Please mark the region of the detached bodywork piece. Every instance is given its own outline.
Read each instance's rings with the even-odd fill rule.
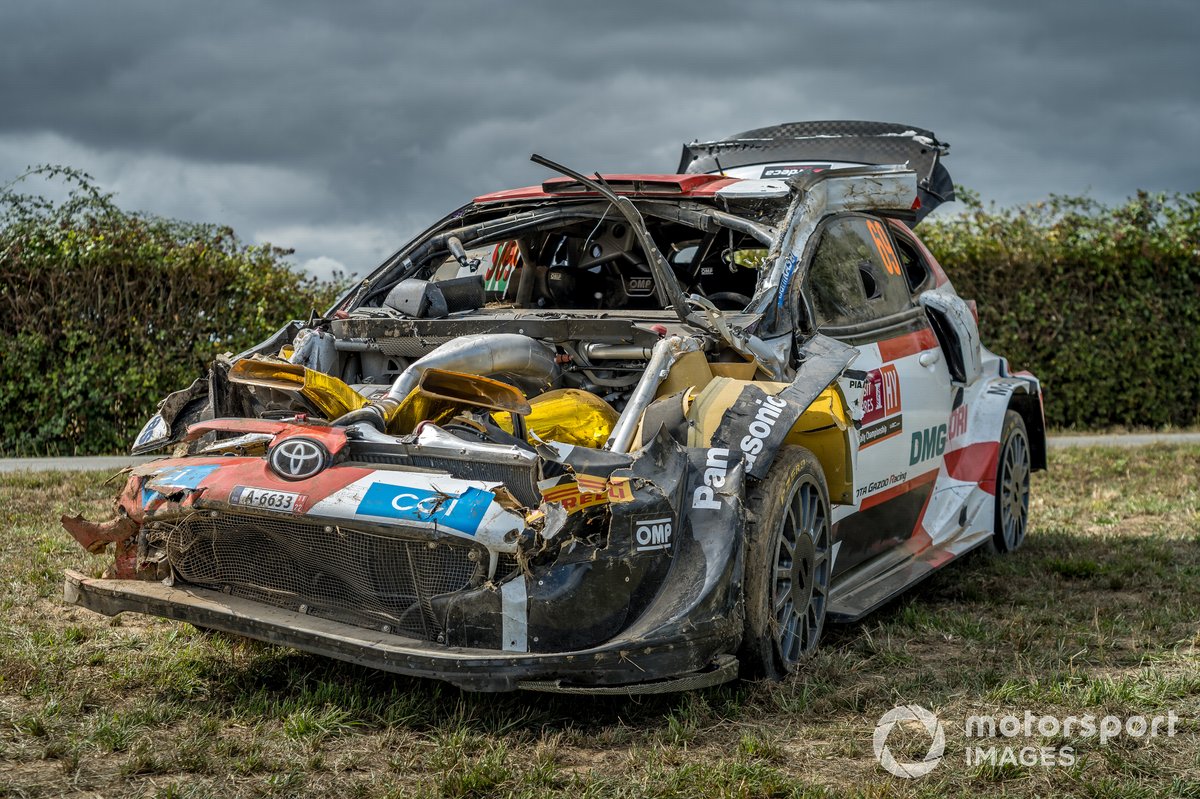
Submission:
[[[396,253],[322,317],[293,322],[250,351],[216,362],[207,377],[163,400],[133,449],[170,455],[131,470],[110,522],[63,518],[64,527],[91,552],[114,548],[116,560],[102,580],[67,574],[67,601],[107,614],[133,611],[177,619],[399,673],[442,679],[468,689],[639,693],[697,688],[747,674],[779,676],[792,672],[816,646],[826,620],[854,620],[976,546],[1011,551],[1024,537],[1031,471],[1046,465],[1040,383],[981,346],[973,312],[911,229],[922,214],[952,196],[943,145],[930,133],[901,126],[846,122],[787,125],[686,147],[678,174],[587,176],[534,156],[557,174],[538,186],[485,195],[452,213]]]

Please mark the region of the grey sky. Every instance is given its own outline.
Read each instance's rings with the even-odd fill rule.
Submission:
[[[1138,189],[1200,191],[1200,88],[1200,4],[1194,0],[1123,2],[966,2],[962,0],[704,3],[700,2],[376,2],[98,3],[39,0],[0,7],[0,183],[36,162],[65,163],[91,172],[122,206],[181,218],[230,224],[246,239],[297,248],[296,261],[321,274],[338,264],[361,275],[415,232],[477,193],[538,182],[548,173],[527,161],[534,150],[588,171],[672,171],[683,140],[717,137],[775,122],[832,118],[892,120],[930,128],[954,146],[947,164],[956,181],[1004,204],[1036,199],[1051,193],[1084,193],[1115,202]]]

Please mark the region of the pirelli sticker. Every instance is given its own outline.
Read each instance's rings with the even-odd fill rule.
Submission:
[[[611,503],[620,503],[629,502],[634,499],[633,490],[627,478],[611,478],[597,482],[595,478],[580,474],[578,481],[566,478],[555,481],[547,481],[539,485],[544,502],[559,502],[569,514]]]

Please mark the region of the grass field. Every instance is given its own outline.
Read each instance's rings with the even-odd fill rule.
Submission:
[[[113,620],[61,604],[61,571],[67,567],[98,574],[106,562],[79,549],[55,521],[65,510],[103,517],[114,489],[95,474],[0,474],[0,796],[572,796],[909,796],[976,795],[1129,797],[1200,796],[1200,447],[1151,449],[1053,451],[1050,473],[1035,475],[1032,528],[1025,548],[1006,558],[975,556],[951,566],[861,624],[829,629],[824,647],[800,676],[781,684],[736,684],[687,695],[633,700],[466,694],[428,682],[395,677],[277,648],[201,633],[187,625],[129,616]],[[1027,709],[1037,715],[1179,715],[1175,737],[1096,739],[1081,736],[982,741],[964,736],[964,720],[973,714],[1022,715]],[[875,763],[871,741],[876,721],[888,709],[910,702],[936,711],[946,728],[946,757],[930,775],[912,781],[891,777]],[[1074,766],[967,765],[966,750],[980,745],[1073,746]],[[922,756],[930,740],[897,728],[887,742],[895,753]]]

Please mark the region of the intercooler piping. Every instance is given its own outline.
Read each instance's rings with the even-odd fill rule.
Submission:
[[[422,374],[428,369],[434,368],[483,376],[509,374],[532,378],[541,381],[548,387],[556,381],[560,374],[560,368],[555,360],[555,353],[543,343],[522,334],[477,334],[460,337],[445,343],[412,363],[398,376],[385,396],[372,402],[369,406],[341,417],[336,423],[341,426],[366,421],[382,429],[395,413],[404,399],[419,385]]]
[[[677,359],[687,352],[700,349],[697,339],[678,336],[668,336],[655,343],[646,369],[631,395],[604,448],[614,452],[627,453],[631,447],[638,425],[645,410],[653,400],[658,389]]]

